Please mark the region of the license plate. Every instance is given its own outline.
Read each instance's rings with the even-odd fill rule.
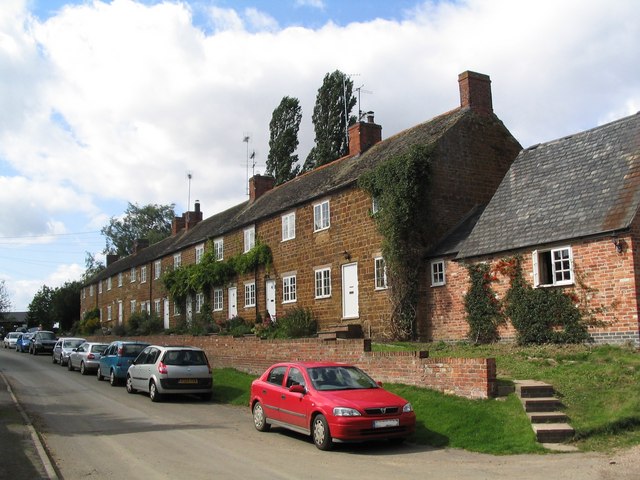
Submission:
[[[378,420],[373,422],[373,427],[376,428],[381,428],[394,427],[399,426],[399,419],[386,419],[384,420]]]
[[[197,379],[189,378],[178,379],[178,383],[183,384],[197,384],[198,382],[198,380]]]

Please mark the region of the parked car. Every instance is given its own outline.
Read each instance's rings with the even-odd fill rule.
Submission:
[[[268,431],[271,425],[284,427],[311,436],[317,449],[330,450],[334,442],[361,441],[376,439],[386,439],[400,443],[415,432],[416,417],[410,402],[385,390],[364,372],[355,366],[335,363],[303,362],[274,364],[251,384],[250,404],[255,428],[260,431]]]
[[[54,332],[41,330],[35,332],[32,338],[29,348],[29,353],[33,355],[37,355],[43,353],[51,354],[55,345],[57,341],[57,338]]]
[[[28,333],[21,333],[16,342],[16,351],[18,352],[25,353],[29,352],[30,345],[32,337],[33,337],[34,333],[26,332]]]
[[[58,363],[62,366],[68,365],[67,364],[69,356],[73,349],[79,347],[82,343],[86,342],[86,339],[78,337],[60,337],[56,343],[53,349],[52,358],[52,363]]]
[[[132,363],[128,370],[126,377],[126,388],[128,393],[134,393],[140,391],[148,393],[152,402],[159,402],[166,394],[197,394],[204,400],[210,400],[212,396],[212,371],[205,352],[199,348],[183,346],[163,346],[153,345],[145,348]]]
[[[15,348],[16,342],[18,338],[23,333],[19,332],[9,332],[5,337],[3,340],[4,348]]]
[[[117,385],[126,378],[127,371],[132,362],[149,343],[128,341],[113,341],[106,349],[99,360],[99,365],[97,371],[97,377],[99,381],[108,376],[110,384],[113,386]]]
[[[73,371],[77,368],[79,368],[81,374],[85,375],[98,369],[100,357],[104,351],[109,345],[105,344],[85,341],[71,352],[69,356],[67,365],[69,370]]]

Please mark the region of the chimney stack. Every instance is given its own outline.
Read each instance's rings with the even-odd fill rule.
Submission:
[[[275,184],[275,178],[270,176],[263,176],[258,174],[253,176],[249,181],[249,187],[250,201],[252,202],[259,198],[265,193],[274,188]]]
[[[360,121],[351,126],[348,131],[349,135],[349,155],[352,156],[364,153],[364,152],[377,143],[381,141],[382,137],[382,127],[374,122],[374,112],[366,112],[367,123]]]
[[[133,248],[133,255],[137,254],[141,251],[149,246],[149,240],[147,239],[137,239],[134,241]]]
[[[202,221],[203,217],[203,213],[200,209],[200,205],[199,200],[196,200],[194,209],[196,211],[190,211],[186,212],[180,217],[174,217],[172,224],[172,235],[174,235],[185,229],[188,230],[192,228]]]
[[[461,108],[468,108],[482,115],[491,115],[493,112],[492,104],[491,85],[490,76],[470,71],[465,71],[459,75],[460,104]]]

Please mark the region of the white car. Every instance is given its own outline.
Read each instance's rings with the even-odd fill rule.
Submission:
[[[5,335],[3,342],[5,348],[15,348],[17,339],[23,333],[19,332],[11,332]]]
[[[173,394],[196,394],[204,400],[210,400],[212,396],[212,371],[205,352],[199,348],[184,346],[166,346],[150,345],[141,352],[128,369],[126,377],[126,389],[129,394],[138,391],[148,392],[150,399],[154,402],[160,401],[164,395]]]

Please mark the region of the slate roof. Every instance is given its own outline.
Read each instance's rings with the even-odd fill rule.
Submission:
[[[444,236],[440,243],[436,245],[433,249],[428,252],[427,257],[432,258],[457,254],[475,226],[487,205],[476,205],[469,211],[461,221],[448,232]]]
[[[390,157],[407,151],[411,146],[419,144],[428,145],[435,143],[452,127],[467,115],[477,115],[468,108],[458,108],[423,123],[403,131],[378,143],[360,155],[347,156],[308,172],[272,189],[265,193],[253,202],[246,201],[218,214],[205,219],[189,230],[167,238],[142,250],[138,254],[125,257],[113,263],[91,278],[86,284],[94,283],[136,266],[144,264],[210,239],[252,224],[261,219],[269,217],[323,197],[352,185],[357,181],[361,174],[373,168]]]
[[[593,129],[523,150],[513,163],[472,232],[459,251],[458,258],[467,258],[628,229],[637,212],[640,201],[640,113]]]

